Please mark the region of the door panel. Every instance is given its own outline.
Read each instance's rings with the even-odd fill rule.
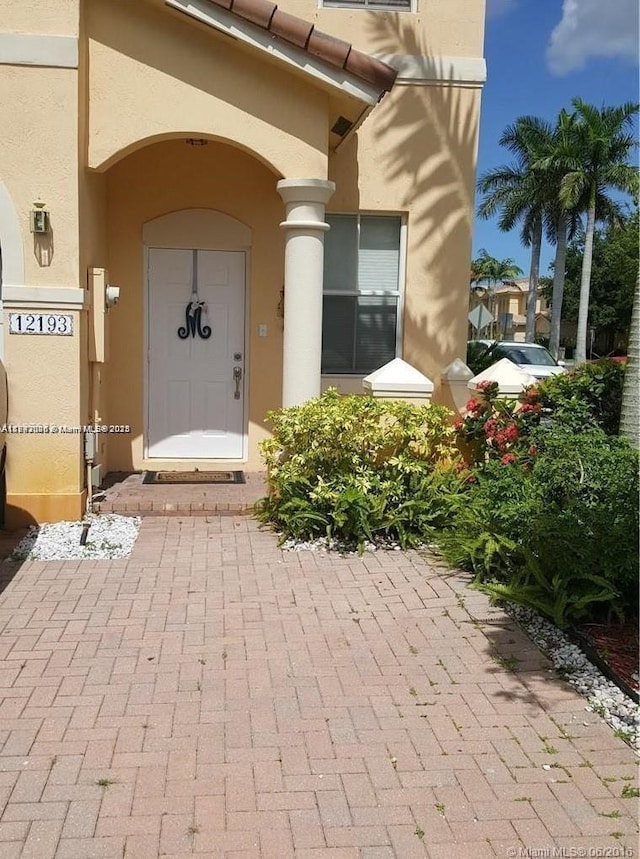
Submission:
[[[244,373],[245,290],[245,257],[243,252],[165,249],[151,248],[148,253],[149,306],[148,439],[148,457],[170,459],[241,458],[243,454],[244,426],[244,377],[237,392],[232,369],[239,365]],[[186,326],[185,311],[196,289],[198,301],[205,301],[201,321],[201,330],[209,325],[212,334],[207,338],[201,337],[198,331],[181,340],[177,329]]]

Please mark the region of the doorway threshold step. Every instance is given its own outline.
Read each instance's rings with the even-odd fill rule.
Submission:
[[[199,516],[222,515],[252,515],[254,503],[244,502],[233,503],[229,502],[185,503],[159,502],[142,501],[136,502],[120,500],[116,501],[98,501],[93,504],[94,513],[113,513],[123,515],[132,515],[145,517],[152,516]]]
[[[234,484],[143,484],[144,473],[117,472],[107,475],[103,487],[94,494],[93,508],[94,512],[147,517],[152,516],[226,516],[251,515],[257,501],[266,494],[265,473],[245,472],[246,482]]]

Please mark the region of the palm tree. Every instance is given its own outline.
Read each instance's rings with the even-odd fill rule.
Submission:
[[[628,350],[628,359],[624,381],[620,430],[620,434],[628,438],[634,448],[640,451],[640,271],[636,280]]]
[[[470,275],[469,279],[470,283],[470,286],[473,290],[473,284],[478,282],[483,278],[482,269],[482,260],[472,260],[470,266]]]
[[[549,341],[549,351],[557,359],[559,354],[562,307],[564,294],[564,284],[566,272],[567,231],[567,212],[559,205],[556,210],[555,223],[555,242],[556,248],[553,269],[554,269],[551,303],[551,315]]]
[[[550,228],[548,236],[556,245],[551,305],[551,318],[549,348],[554,357],[558,358],[566,262],[567,241],[575,234],[579,221],[577,213],[568,211],[560,197],[560,190],[565,171],[568,157],[574,153],[574,136],[573,132],[574,116],[563,109],[560,113],[551,137],[548,148],[539,165],[549,181],[550,199],[548,214]]]
[[[495,292],[497,284],[510,282],[523,273],[511,257],[500,260],[489,255],[486,249],[480,249],[478,258],[472,261],[471,268],[472,273],[475,272],[478,276],[474,278],[476,283],[487,282],[490,301],[489,311],[495,316]],[[490,325],[490,338],[494,337],[494,319]]]
[[[554,357],[558,358],[566,264],[567,242],[574,238],[580,227],[580,203],[575,208],[569,208],[566,202],[561,197],[562,182],[574,158],[576,149],[575,132],[576,115],[562,109],[551,133],[540,139],[540,145],[535,148],[538,159],[532,167],[541,174],[543,182],[547,189],[547,206],[545,212],[546,237],[555,247],[554,271],[551,302],[551,316],[549,348]]]
[[[627,163],[629,156],[636,143],[632,131],[633,115],[638,112],[639,105],[629,102],[619,107],[603,107],[599,109],[577,98],[572,101],[575,111],[572,133],[575,148],[564,161],[564,173],[560,189],[560,203],[568,210],[577,209],[583,202],[587,214],[582,272],[575,358],[577,363],[586,361],[587,328],[594,230],[596,220],[605,216],[603,205],[607,210],[608,217],[612,218],[618,206],[606,194],[610,189],[628,193],[638,192],[638,170]],[[598,199],[601,205],[598,212]]]
[[[478,190],[485,196],[478,210],[480,217],[487,219],[501,211],[498,226],[505,233],[521,223],[521,241],[525,247],[531,247],[531,258],[527,299],[525,340],[532,343],[535,338],[535,316],[537,301],[540,256],[545,215],[549,201],[549,184],[544,172],[537,166],[540,159],[549,147],[552,131],[548,123],[536,117],[524,116],[506,128],[501,137],[500,144],[510,150],[516,157],[515,163],[489,170],[478,180]]]

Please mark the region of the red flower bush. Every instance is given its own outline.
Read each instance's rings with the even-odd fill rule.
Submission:
[[[535,448],[526,445],[526,440],[531,428],[539,424],[542,408],[539,395],[535,388],[529,388],[524,391],[519,401],[498,397],[498,383],[486,381],[477,386],[482,398],[471,398],[467,403],[465,417],[457,419],[454,425],[461,445],[471,451],[469,458],[472,462],[482,462],[492,458],[498,459],[504,464],[511,464],[520,460],[517,451],[521,453],[523,465],[536,454]]]

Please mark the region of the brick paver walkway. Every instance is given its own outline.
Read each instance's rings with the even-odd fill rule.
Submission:
[[[346,558],[279,551],[275,539],[246,517],[209,519],[146,519],[131,560],[114,562],[42,562],[0,567],[6,587],[0,599],[0,852],[1,857],[140,858],[166,856],[361,859],[542,856],[564,847],[567,855],[630,856],[636,849],[636,799],[622,797],[637,776],[635,756],[565,683],[554,678],[547,663],[512,623],[456,577],[429,565],[418,553],[387,552]]]

